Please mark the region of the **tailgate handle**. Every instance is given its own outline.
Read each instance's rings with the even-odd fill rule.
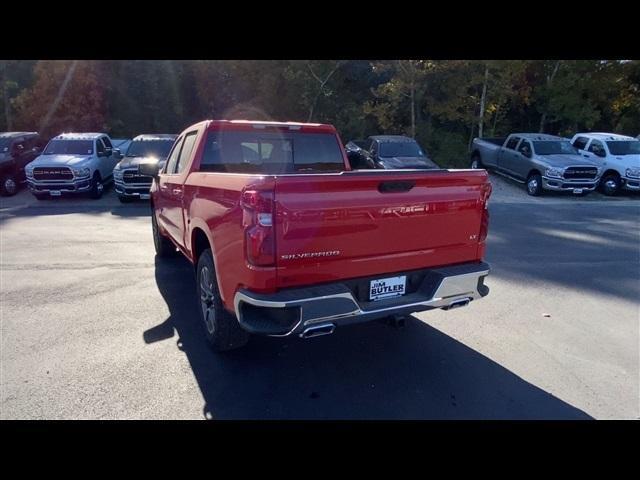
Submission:
[[[405,192],[411,190],[414,186],[416,182],[410,181],[387,181],[379,183],[378,188],[379,192],[384,193],[401,192]]]

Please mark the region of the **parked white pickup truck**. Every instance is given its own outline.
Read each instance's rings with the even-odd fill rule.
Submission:
[[[91,198],[100,198],[104,190],[104,186],[113,181],[113,168],[123,156],[118,149],[114,149],[109,136],[103,133],[66,133],[54,137],[47,145],[40,156],[25,166],[25,171],[30,191],[39,200],[64,194],[88,193]]]
[[[598,164],[604,170],[600,184],[601,191],[607,195],[614,195],[622,188],[634,191],[640,191],[640,140],[627,136],[610,133],[577,133],[571,140],[571,144],[586,158]]]

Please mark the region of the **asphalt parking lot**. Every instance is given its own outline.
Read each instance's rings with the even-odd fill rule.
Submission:
[[[0,201],[0,315],[1,319],[0,418],[5,419],[607,419],[640,419],[640,195],[625,195],[618,197],[552,195],[531,199],[520,186],[493,176],[494,191],[490,204],[491,221],[487,259],[492,267],[489,296],[461,310],[423,312],[412,317],[404,329],[395,329],[377,322],[337,330],[333,335],[306,340],[253,338],[245,349],[217,355],[208,348],[198,322],[193,270],[185,259],[155,261],[147,202],[121,205],[111,189],[100,201],[76,198],[38,202],[26,191]]]

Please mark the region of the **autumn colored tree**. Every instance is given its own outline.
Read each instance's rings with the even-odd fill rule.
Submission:
[[[102,80],[101,62],[87,61],[39,61],[34,68],[34,85],[19,94],[14,102],[17,128],[36,130],[47,136],[66,131],[101,131],[105,129],[106,115],[105,85]]]

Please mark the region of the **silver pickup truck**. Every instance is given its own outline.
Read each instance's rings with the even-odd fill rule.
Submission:
[[[528,195],[539,196],[543,190],[567,191],[577,194],[587,193],[597,188],[603,170],[595,163],[584,158],[566,138],[544,134],[526,133],[516,133],[504,138],[474,138],[471,150],[471,168],[486,168],[526,185]]]

